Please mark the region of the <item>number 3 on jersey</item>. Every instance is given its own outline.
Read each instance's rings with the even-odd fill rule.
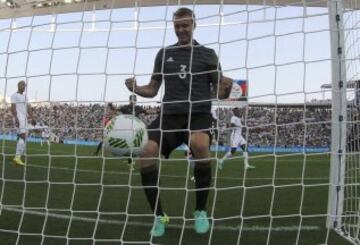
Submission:
[[[180,71],[179,75],[178,75],[180,79],[185,79],[186,77],[186,70],[187,66],[186,65],[182,65],[181,63],[180,67]]]

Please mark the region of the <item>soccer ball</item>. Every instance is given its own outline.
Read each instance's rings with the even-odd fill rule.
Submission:
[[[115,117],[107,123],[105,127],[105,131],[106,135],[104,142],[105,149],[111,153],[116,156],[138,156],[145,145],[148,141],[148,136],[145,124],[139,119],[132,115],[122,114]]]

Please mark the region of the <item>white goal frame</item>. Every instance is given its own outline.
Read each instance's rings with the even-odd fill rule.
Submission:
[[[344,235],[340,225],[343,214],[344,184],[344,179],[346,151],[346,139],[347,129],[346,125],[347,111],[347,100],[346,95],[347,91],[346,60],[344,52],[344,42],[343,9],[351,5],[350,1],[333,0],[325,1],[319,1],[307,0],[303,1],[287,0],[270,1],[264,0],[136,0],[113,0],[45,1],[37,0],[33,1],[23,0],[3,0],[0,9],[0,19],[15,19],[19,17],[65,13],[81,11],[87,11],[116,8],[131,7],[138,7],[167,5],[190,4],[219,4],[219,2],[226,4],[243,4],[264,5],[269,4],[299,6],[312,6],[329,8],[329,22],[331,39],[332,93],[331,160],[331,166],[328,202],[328,207],[327,226],[346,238],[346,234]],[[350,239],[351,243],[355,241]]]

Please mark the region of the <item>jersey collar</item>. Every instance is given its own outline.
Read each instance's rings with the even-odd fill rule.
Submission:
[[[192,45],[188,44],[184,45],[182,45],[178,43],[177,43],[173,46],[177,46],[186,48],[190,48],[192,46],[199,46],[200,45],[195,39],[192,41]]]

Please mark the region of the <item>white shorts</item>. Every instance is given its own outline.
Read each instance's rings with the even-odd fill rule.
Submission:
[[[17,133],[20,134],[27,133],[28,131],[28,123],[26,118],[24,119],[19,118],[19,128],[17,129]]]
[[[240,135],[235,134],[231,134],[230,141],[231,148],[237,148],[239,146],[247,144],[247,141]]]

